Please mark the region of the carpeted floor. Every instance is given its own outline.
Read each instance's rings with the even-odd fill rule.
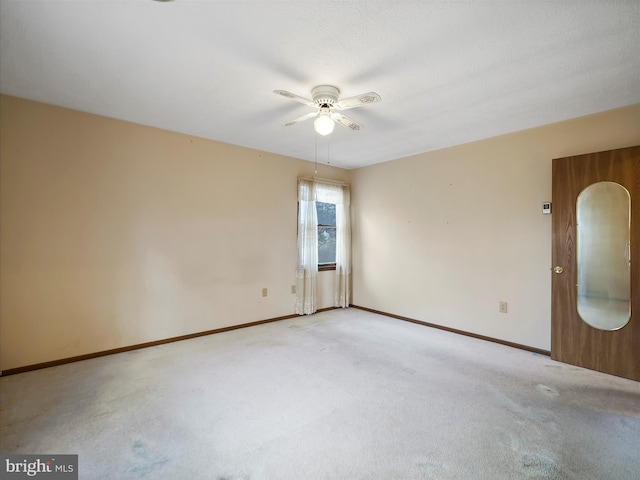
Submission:
[[[640,383],[552,361],[547,357],[353,309],[328,312],[1,378],[1,453],[79,454],[80,479],[220,480],[389,479],[616,479],[640,479]]]

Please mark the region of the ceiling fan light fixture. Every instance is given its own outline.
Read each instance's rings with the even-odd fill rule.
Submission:
[[[314,127],[317,133],[323,136],[328,135],[334,131],[335,122],[331,118],[328,113],[321,113],[318,117],[314,122]]]
[[[359,123],[340,112],[340,111],[354,108],[381,101],[380,95],[374,92],[369,92],[340,100],[339,99],[340,90],[336,87],[329,85],[320,85],[312,88],[312,100],[296,95],[285,90],[274,90],[274,93],[316,109],[314,112],[298,117],[291,121],[287,122],[284,126],[291,126],[308,119],[315,118],[314,125],[315,131],[320,135],[325,136],[331,134],[334,129],[335,123],[353,131],[358,131],[362,128]]]

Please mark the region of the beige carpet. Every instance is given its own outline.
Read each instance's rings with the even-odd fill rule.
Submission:
[[[640,383],[555,362],[546,357],[353,309],[337,310],[28,373],[1,378],[1,453],[79,454],[80,479],[213,479],[217,480],[386,479],[640,479]]]

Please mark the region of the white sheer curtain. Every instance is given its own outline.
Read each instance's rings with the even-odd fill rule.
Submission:
[[[316,284],[318,268],[318,255],[316,192],[315,184],[312,180],[299,179],[298,184],[298,261],[296,277],[296,298],[295,313],[301,315],[314,313],[317,309],[316,304]]]
[[[345,308],[349,306],[351,298],[351,237],[350,214],[350,190],[348,185],[341,185],[325,183],[301,178],[298,183],[298,199],[299,203],[298,226],[298,255],[296,313],[301,315],[314,313],[316,309],[316,297],[318,250],[316,201],[336,204],[336,273],[334,285],[334,306]]]
[[[350,210],[350,191],[349,186],[341,186],[342,196],[340,203],[336,202],[336,273],[334,293],[335,302],[334,306],[345,308],[349,306],[351,299],[351,233]]]

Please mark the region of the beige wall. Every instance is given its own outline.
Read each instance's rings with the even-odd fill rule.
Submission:
[[[293,314],[296,253],[296,176],[313,173],[313,163],[9,97],[2,95],[0,134],[0,369],[7,369],[279,316]],[[349,171],[321,165],[317,175],[348,181]],[[322,290],[320,308],[332,305],[332,296]],[[323,273],[319,285],[330,289],[331,277]],[[262,287],[268,287],[268,297],[261,297]]]
[[[294,297],[289,290],[295,282],[296,175],[313,173],[313,164],[281,156],[0,95],[0,369],[7,369],[293,313]],[[320,165],[319,176],[352,181],[354,304],[549,350],[551,217],[541,215],[541,202],[551,200],[551,158],[640,144],[640,106],[626,108],[351,171]],[[331,306],[331,272],[320,272],[319,307]],[[510,302],[508,314],[497,313],[500,299]],[[261,297],[261,288],[269,288],[268,298]]]
[[[640,105],[629,107],[359,169],[352,171],[354,286],[354,304],[543,349],[550,349],[551,259],[551,215],[541,215],[542,203],[551,200],[551,163],[553,158],[606,150],[640,144]],[[498,302],[508,301],[508,314],[498,313]]]

